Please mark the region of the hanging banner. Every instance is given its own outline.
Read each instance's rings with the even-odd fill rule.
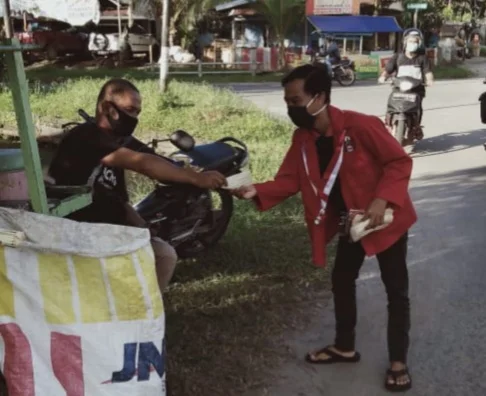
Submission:
[[[12,16],[21,16],[23,12],[31,14],[36,18],[40,17],[53,19],[64,22],[74,26],[81,26],[92,21],[98,24],[100,17],[100,9],[99,0],[10,0],[11,12]],[[0,3],[0,17],[3,17],[3,3]]]
[[[313,0],[313,4],[312,15],[332,15],[353,14],[353,0]]]

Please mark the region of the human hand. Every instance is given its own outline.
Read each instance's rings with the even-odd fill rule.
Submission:
[[[194,183],[197,187],[205,189],[217,189],[222,187],[226,185],[226,178],[220,173],[216,171],[207,171],[205,172],[197,173]]]
[[[384,217],[387,206],[387,201],[380,198],[375,198],[372,202],[366,212],[363,220],[368,220],[370,221],[366,229],[371,229],[375,228],[384,224]]]
[[[257,191],[253,184],[248,186],[244,186],[237,189],[231,191],[231,193],[240,199],[244,199],[248,200],[253,198],[257,195]]]

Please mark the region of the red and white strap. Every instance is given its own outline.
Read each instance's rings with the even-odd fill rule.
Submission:
[[[345,132],[343,132],[339,139],[338,145],[335,149],[330,162],[324,173],[323,178],[325,182],[322,194],[320,194],[317,188],[311,180],[310,175],[305,145],[302,146],[302,156],[305,169],[309,182],[315,193],[320,199],[321,205],[319,212],[314,221],[315,225],[319,225],[324,217],[328,202],[329,196],[339,174],[343,159],[344,148]]]

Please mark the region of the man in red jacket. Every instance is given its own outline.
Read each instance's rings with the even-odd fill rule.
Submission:
[[[410,311],[408,292],[407,250],[408,230],[416,222],[416,214],[408,193],[408,187],[412,169],[412,161],[379,118],[350,111],[343,111],[330,105],[331,80],[325,70],[318,66],[305,65],[295,69],[282,80],[289,117],[298,128],[293,135],[292,143],[274,180],[238,189],[233,193],[241,198],[254,200],[260,210],[267,210],[300,191],[305,209],[305,217],[312,244],[313,258],[317,266],[325,266],[326,246],[337,234],[343,219],[348,218],[350,211],[363,211],[369,229],[382,226],[387,208],[393,209],[393,221],[386,227],[370,233],[354,244],[345,232],[340,232],[336,258],[332,278],[336,324],[336,336],[334,344],[308,354],[306,360],[311,363],[327,364],[341,362],[358,362],[361,356],[355,349],[355,329],[357,317],[355,283],[365,257],[376,255],[388,297],[388,346],[391,365],[386,375],[385,386],[392,391],[403,391],[411,388],[411,379],[406,363],[409,343]]]

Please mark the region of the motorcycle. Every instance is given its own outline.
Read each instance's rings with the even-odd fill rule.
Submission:
[[[180,258],[192,258],[216,244],[224,235],[230,222],[233,212],[233,197],[228,190],[222,189],[215,191],[200,188],[190,185],[171,183],[156,183],[153,191],[140,201],[134,205],[135,209],[150,226],[151,232],[172,245]],[[226,137],[207,144],[196,145],[192,136],[185,131],[179,130],[172,133],[168,139],[153,139],[145,144],[134,139],[140,148],[133,147],[134,150],[149,152],[155,155],[160,143],[169,142],[179,150],[167,156],[161,156],[177,166],[190,167],[198,171],[217,171],[227,177],[233,176],[242,172],[249,164],[249,155],[247,147],[243,142],[231,137]],[[85,112],[79,111],[80,115],[87,121],[94,121]],[[219,201],[220,207],[214,207]],[[73,122],[64,126],[72,126]]]
[[[397,77],[392,80],[393,90],[389,97],[387,107],[386,123],[391,129],[392,134],[399,143],[404,145],[406,138],[410,141],[414,139],[414,132],[421,127],[419,123],[419,115],[422,98],[414,90],[424,83],[421,80],[410,77]]]
[[[347,58],[343,58],[338,64],[331,64],[331,77],[336,81],[342,86],[352,86],[356,81],[355,62]],[[315,52],[311,54],[312,60],[313,65],[319,64],[324,65],[327,69],[327,62],[325,57],[319,56],[319,54]]]

